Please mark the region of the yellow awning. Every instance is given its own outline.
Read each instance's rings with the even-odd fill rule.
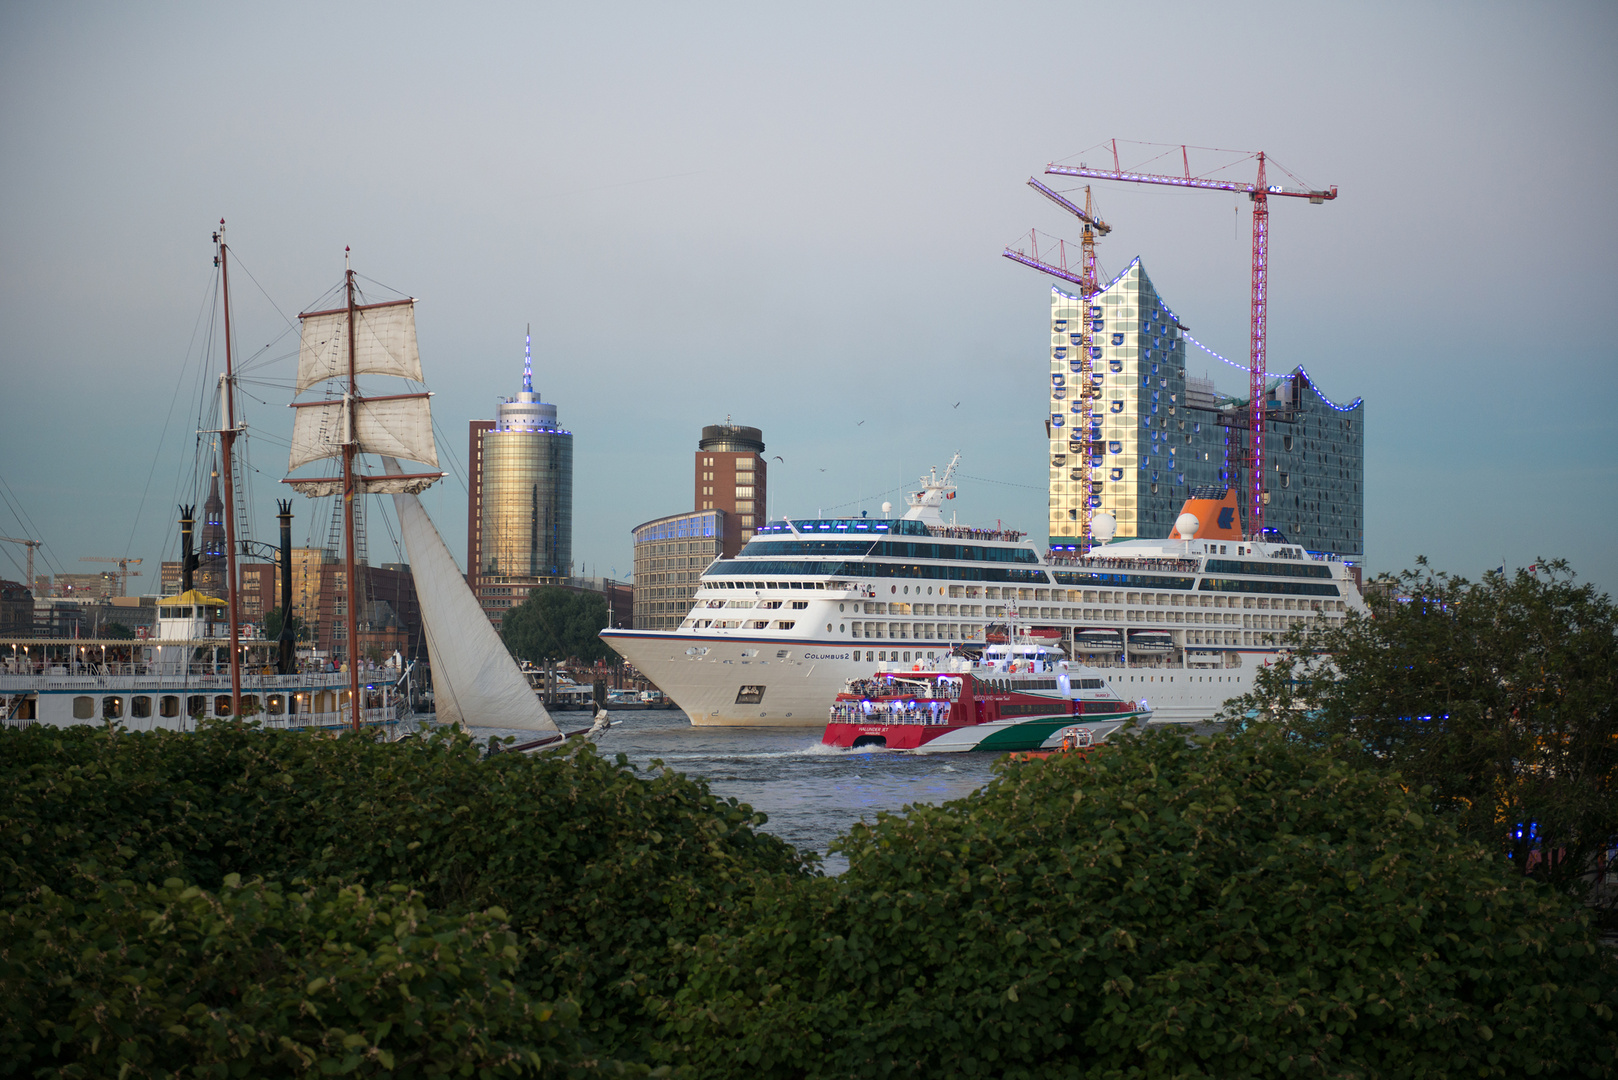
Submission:
[[[160,606],[182,605],[213,606],[221,607],[226,605],[226,600],[207,596],[196,589],[191,589],[175,597],[162,599],[158,602]]]

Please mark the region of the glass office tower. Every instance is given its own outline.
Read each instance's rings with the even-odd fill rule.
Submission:
[[[506,609],[520,605],[533,587],[567,580],[572,574],[572,495],[573,461],[572,433],[558,426],[556,404],[543,402],[533,389],[531,361],[525,358],[523,391],[499,403],[495,422],[473,421],[471,427],[472,452],[471,534],[468,553],[474,588],[484,609],[497,624]]]

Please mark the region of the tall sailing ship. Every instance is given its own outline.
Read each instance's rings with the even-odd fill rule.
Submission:
[[[1101,542],[1087,554],[1043,552],[1017,531],[976,529],[944,521],[941,508],[953,495],[954,460],[940,477],[935,470],[923,477],[901,519],[784,519],[764,524],[734,558],[717,559],[703,574],[690,612],[675,631],[608,629],[600,635],[670,697],[698,726],[818,726],[848,680],[866,676],[881,663],[901,669],[987,646],[1015,607],[1032,632],[1092,668],[1124,699],[1143,702],[1156,723],[1207,721],[1229,699],[1251,690],[1254,673],[1278,653],[1282,637],[1295,625],[1330,625],[1364,609],[1354,565],[1306,551],[1272,529],[1260,540],[1243,539],[1235,489],[1197,490],[1184,506],[1175,538],[1112,540],[1108,516],[1098,515],[1093,532]]]
[[[289,637],[273,644],[245,636],[236,603],[234,445],[244,429],[236,416],[228,276],[230,255],[222,223],[214,237],[224,319],[225,365],[219,382],[224,520],[225,599],[192,589],[189,533],[182,519],[186,577],[181,595],[160,600],[157,638],[149,642],[0,641],[0,707],[7,722],[67,725],[113,721],[129,729],[161,728],[188,730],[204,718],[248,717],[273,727],[344,726],[355,728],[396,718],[384,691],[362,685],[357,625],[358,579],[355,549],[355,500],[371,493],[392,495],[421,610],[438,722],[535,732],[528,749],[564,738],[492,627],[416,495],[441,477],[417,343],[413,298],[363,303],[352,268],[345,267],[342,306],[302,313],[294,394],[295,409],[288,473],[321,461],[337,461],[337,476],[287,478],[285,482],[308,497],[340,497],[344,543],[345,672],[298,672]],[[282,503],[283,611],[289,610],[290,504]],[[362,393],[360,376],[383,376],[408,383],[399,393]],[[381,472],[364,471],[364,454],[380,457]],[[426,467],[408,472],[399,459]]]
[[[345,547],[344,586],[353,592],[356,575],[354,544],[355,500],[369,494],[391,495],[420,605],[438,722],[531,731],[540,735],[529,747],[559,740],[563,737],[478,604],[453,557],[416,495],[441,478],[432,428],[430,397],[422,377],[412,298],[361,303],[352,266],[344,267],[343,306],[302,313],[295,397],[318,390],[323,396],[292,402],[295,414],[288,473],[322,460],[339,462],[338,476],[290,477],[283,481],[309,497],[340,496]],[[345,612],[350,693],[358,697],[357,604],[350,600]],[[362,393],[359,376],[383,376],[407,383],[400,393]],[[363,472],[362,454],[380,457],[382,472]],[[424,465],[427,471],[406,471],[399,459]]]

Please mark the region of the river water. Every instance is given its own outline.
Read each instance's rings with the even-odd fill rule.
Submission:
[[[613,726],[596,741],[600,752],[610,758],[621,752],[643,770],[655,759],[688,776],[705,780],[717,796],[735,798],[768,815],[764,830],[802,849],[826,854],[829,843],[859,821],[874,821],[878,811],[898,812],[913,804],[937,804],[964,796],[990,780],[997,753],[922,755],[862,748],[856,751],[825,747],[820,741],[823,728],[737,728],[693,727],[684,713],[676,710],[614,712]],[[555,720],[565,730],[589,725],[588,713],[556,713]],[[828,874],[846,869],[846,860],[834,856],[823,863]],[[512,734],[523,740],[532,735],[479,728],[476,736]]]

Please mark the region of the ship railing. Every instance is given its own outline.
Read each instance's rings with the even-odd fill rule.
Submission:
[[[941,538],[964,539],[1015,542],[1021,542],[1026,533],[1013,530],[989,530],[960,526],[940,526],[926,525],[928,535]]]
[[[1174,558],[1143,558],[1082,555],[1075,553],[1046,553],[1045,564],[1077,567],[1081,569],[1114,570],[1149,570],[1194,573],[1198,571],[1200,564],[1198,559]]]
[[[873,704],[870,711],[866,713],[863,702],[835,703],[831,710],[831,722],[842,723],[894,724],[928,726],[947,726],[950,718],[948,709],[912,708],[894,708],[890,705],[878,702]]]

